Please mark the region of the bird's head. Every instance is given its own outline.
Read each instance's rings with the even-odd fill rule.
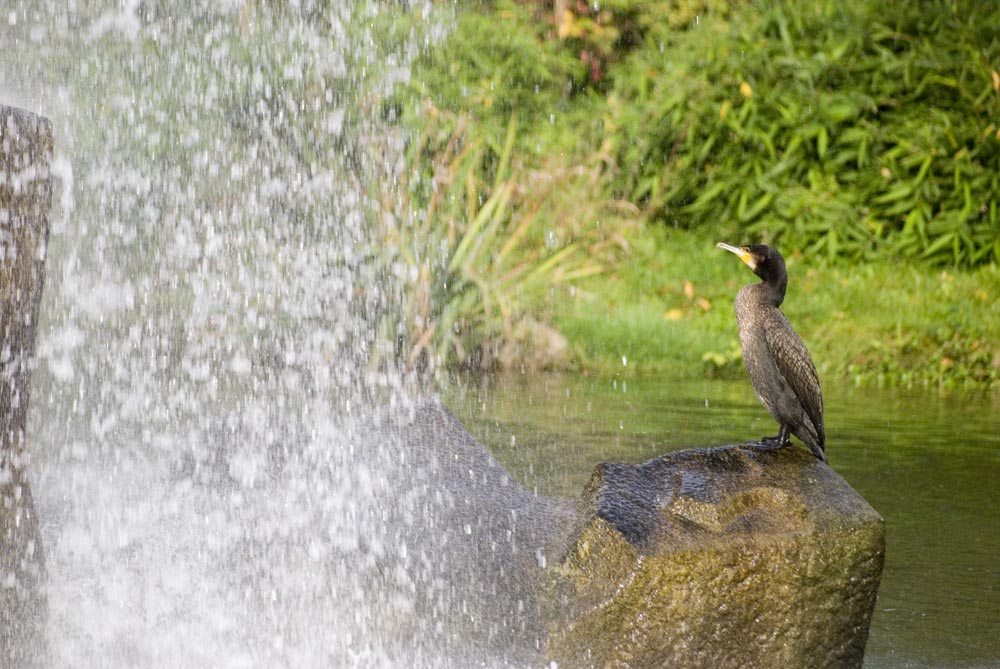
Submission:
[[[783,256],[775,249],[767,245],[755,244],[737,247],[720,241],[716,246],[731,252],[738,257],[759,277],[766,283],[771,282],[780,283],[787,278]]]

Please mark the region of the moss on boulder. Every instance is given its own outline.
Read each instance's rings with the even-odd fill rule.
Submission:
[[[565,667],[861,667],[884,557],[884,520],[832,469],[796,447],[766,452],[727,446],[671,453],[639,465],[599,464],[583,499],[579,526],[563,559],[549,569],[546,608],[550,631],[546,655]]]

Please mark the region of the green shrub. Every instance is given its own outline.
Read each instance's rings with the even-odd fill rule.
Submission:
[[[647,43],[619,67],[608,106],[610,138],[616,162],[623,167],[622,193],[642,204],[652,218],[683,227],[721,226],[719,233],[736,238],[758,238],[835,257],[879,254],[968,266],[1000,259],[1000,31],[1000,4],[976,2],[911,1],[847,3],[835,0],[806,3],[783,1],[754,3],[738,10],[730,21],[706,16],[698,29],[680,33],[664,29],[649,35]]]
[[[481,136],[491,143],[494,157],[498,154],[511,114],[517,114],[523,127],[517,138],[516,150],[529,155],[544,156],[561,143],[567,149],[574,147],[573,136],[564,132],[576,123],[562,121],[565,113],[581,114],[581,95],[588,90],[587,67],[555,36],[555,26],[527,5],[504,0],[481,7],[464,7],[452,18],[446,15],[439,20],[449,25],[447,37],[422,51],[414,64],[412,81],[396,93],[405,110],[404,118],[410,127],[419,128],[429,120],[423,115],[424,101],[430,101],[434,107],[454,113],[454,120],[466,114]]]

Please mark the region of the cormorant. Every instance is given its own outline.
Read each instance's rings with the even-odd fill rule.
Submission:
[[[789,434],[795,435],[809,447],[814,456],[826,463],[822,396],[817,371],[804,344],[780,309],[787,288],[787,274],[783,257],[777,250],[765,245],[734,246],[719,242],[716,247],[735,253],[762,281],[745,286],[737,294],[735,305],[741,348],[746,368],[757,397],[781,426],[778,435],[751,443],[771,448],[779,448],[789,444]]]

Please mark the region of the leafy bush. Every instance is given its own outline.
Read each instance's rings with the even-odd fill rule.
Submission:
[[[580,110],[587,102],[580,95],[588,90],[587,67],[555,36],[555,26],[531,7],[507,0],[500,0],[483,8],[466,7],[453,18],[443,17],[443,21],[453,23],[446,38],[423,51],[415,63],[412,81],[397,93],[406,112],[404,117],[412,127],[420,128],[428,119],[423,115],[425,101],[430,100],[435,108],[454,112],[453,120],[464,114],[477,126],[477,132],[493,144],[494,158],[503,139],[511,115],[516,113],[521,120],[522,130],[516,139],[516,150],[530,155],[543,156],[561,143],[566,150],[574,147],[574,137],[564,132],[564,128],[576,126],[573,122],[556,124],[551,121],[567,114],[586,115]]]
[[[645,45],[619,67],[608,103],[607,140],[625,177],[621,192],[643,205],[652,218],[684,227],[721,224],[720,234],[777,241],[786,247],[857,257],[877,254],[968,266],[1000,260],[1000,49],[1000,4],[976,2],[911,1],[847,3],[835,0],[805,3],[786,1],[748,4],[727,21],[707,15],[698,29],[681,33],[664,28],[649,34]]]

